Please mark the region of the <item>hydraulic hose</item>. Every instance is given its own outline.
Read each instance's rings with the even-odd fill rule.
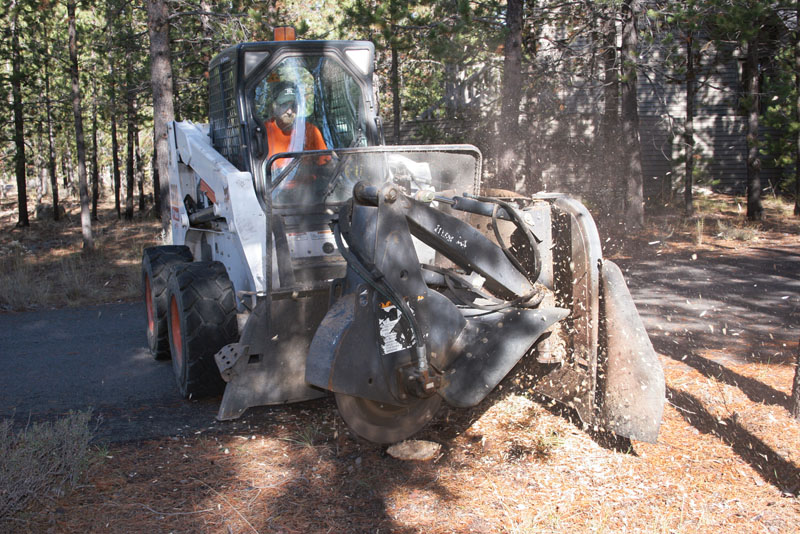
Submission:
[[[377,292],[392,303],[408,321],[416,343],[416,367],[421,376],[427,375],[429,369],[426,344],[417,320],[406,303],[386,281],[385,276],[374,265],[370,268],[366,267],[353,248],[345,249],[342,234],[340,227],[341,222],[335,221],[332,225],[337,246],[340,252],[347,262],[360,277]]]
[[[509,202],[490,197],[473,196],[477,201],[492,203],[496,205],[492,212],[493,228],[499,244],[512,263],[533,283],[537,280],[541,272],[541,256],[538,247],[537,240],[526,224],[520,217],[518,212]],[[523,233],[527,239],[532,249],[534,256],[534,268],[533,272],[527,272],[509,250],[498,230],[497,223],[498,208],[502,208],[510,216],[512,221]]]

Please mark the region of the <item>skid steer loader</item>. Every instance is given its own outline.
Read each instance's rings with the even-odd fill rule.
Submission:
[[[537,370],[535,390],[573,408],[584,422],[636,440],[656,441],[661,420],[665,391],[663,372],[617,265],[604,259],[593,218],[581,203],[562,194],[539,194],[527,197],[481,195],[481,153],[471,145],[384,146],[372,83],[374,49],[370,42],[278,40],[237,45],[222,52],[209,65],[209,125],[175,122],[169,126],[171,245],[144,250],[142,267],[148,343],[155,358],[171,358],[180,391],[185,397],[223,393],[218,420],[236,419],[249,407],[309,400],[333,393],[341,416],[354,433],[373,442],[390,443],[409,438],[433,418],[442,401],[456,408],[478,405],[523,358],[534,358]],[[278,116],[285,111],[295,117],[285,132]],[[270,136],[281,125],[282,140]]]

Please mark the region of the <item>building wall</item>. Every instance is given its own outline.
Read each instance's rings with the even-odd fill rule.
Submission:
[[[624,197],[624,179],[609,176],[602,166],[604,148],[598,145],[604,103],[602,86],[565,69],[549,79],[532,80],[536,85],[523,102],[523,134],[532,153],[525,157],[526,164],[532,163],[546,189],[563,191],[590,200],[594,198],[612,206],[620,203]],[[741,114],[739,105],[741,69],[739,58],[733,53],[715,54],[713,50],[706,50],[698,74],[694,124],[695,152],[694,181],[721,191],[741,193],[745,190],[747,177],[746,117]],[[643,66],[639,75],[637,94],[640,123],[640,140],[645,196],[652,201],[667,200],[682,192],[685,166],[684,126],[686,111],[686,85],[668,78],[667,49],[650,46],[642,54]],[[493,123],[497,115],[499,85],[488,87],[461,87],[461,91],[480,95],[481,109],[469,108],[456,119],[439,118],[410,121],[403,125],[400,138],[396,140],[387,134],[387,143],[394,144],[440,142],[465,142],[477,145],[488,154],[497,136],[502,134],[502,126]],[[782,169],[771,168],[765,160],[762,169],[762,183],[777,178]],[[499,84],[500,76],[483,76],[474,83]],[[541,49],[539,59],[543,64],[548,61],[547,50]]]
[[[694,181],[721,191],[740,193],[745,190],[747,178],[747,121],[740,108],[739,99],[741,92],[741,63],[735,53],[722,53],[715,55],[713,50],[707,50],[699,68],[694,120],[695,158]],[[669,186],[681,190],[685,172],[685,147],[683,135],[686,116],[686,84],[669,81],[660,66],[663,62],[663,51],[656,50],[644,58],[647,76],[640,76],[638,94],[645,185],[651,193],[658,194],[652,187],[660,183],[662,189]],[[779,177],[781,169],[769,166],[765,160],[761,178],[765,181]],[[767,130],[762,127],[760,133],[762,139]]]

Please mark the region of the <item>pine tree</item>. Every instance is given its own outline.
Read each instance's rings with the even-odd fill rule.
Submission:
[[[713,7],[717,15],[712,30],[712,36],[716,43],[735,43],[745,56],[740,103],[742,110],[746,116],[747,128],[747,218],[751,220],[759,220],[763,217],[761,171],[762,161],[760,151],[762,143],[759,134],[759,123],[761,112],[761,82],[765,65],[770,62],[776,47],[775,40],[779,38],[783,25],[776,10],[780,7],[780,2],[757,0],[744,0],[733,2],[729,0],[707,0]]]
[[[641,14],[641,0],[624,0],[622,11],[623,15],[621,73],[622,84],[621,99],[623,144],[625,153],[625,176],[627,183],[625,203],[625,224],[628,229],[638,229],[644,224],[644,197],[639,130],[639,120],[637,96],[638,31],[637,22]]]
[[[501,104],[500,123],[497,128],[498,132],[505,132],[498,136],[498,146],[496,150],[498,161],[498,170],[494,185],[496,188],[514,191],[516,189],[515,174],[516,163],[520,155],[520,143],[519,120],[523,78],[522,69],[523,0],[508,0],[506,11],[506,37],[504,46],[503,75],[501,93]]]
[[[800,125],[800,0],[795,1],[796,21],[796,27],[793,35],[794,53],[795,81],[796,99],[794,111],[795,121]],[[795,132],[795,193],[794,216],[800,216],[800,128],[797,128]],[[795,385],[797,385],[799,379],[797,375],[800,375],[800,370],[796,371]],[[799,390],[796,398],[800,398],[800,392]],[[800,417],[800,410],[798,410],[798,417]],[[800,390],[800,385],[795,389]]]
[[[388,51],[390,56],[389,80],[392,99],[392,125],[393,139],[398,143],[402,116],[401,87],[400,77],[402,54],[413,46],[414,28],[427,24],[424,15],[417,9],[421,6],[419,0],[404,2],[397,0],[389,0],[385,2],[377,2],[373,0],[355,0],[351,7],[346,9],[340,28],[355,26],[368,32],[378,51]]]
[[[76,0],[68,0],[67,5],[68,15],[70,70],[72,89],[72,105],[74,117],[76,143],[78,162],[78,174],[81,210],[81,222],[84,251],[89,252],[94,251],[94,242],[92,234],[91,217],[89,201],[86,166],[86,152],[82,114],[82,101],[78,61],[78,46],[76,12]]]
[[[168,184],[165,179],[168,175],[167,124],[174,118],[172,64],[169,40],[169,13],[166,2],[162,0],[148,0],[147,6],[151,59],[151,77],[153,100],[154,128],[154,148],[157,170],[153,177],[158,177],[154,184],[155,196],[159,197],[160,215],[165,228],[169,225],[168,198],[169,193]]]
[[[22,95],[22,65],[23,59],[20,44],[20,7],[19,2],[13,0],[10,6],[11,16],[11,58],[12,70],[11,81],[13,101],[15,153],[14,157],[18,198],[18,226],[23,227],[29,226],[27,199],[26,165],[24,123]]]

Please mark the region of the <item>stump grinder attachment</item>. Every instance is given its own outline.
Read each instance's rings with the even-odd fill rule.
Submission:
[[[572,407],[586,424],[639,440],[656,441],[665,395],[663,372],[617,265],[603,258],[595,222],[582,204],[561,194],[481,196],[481,155],[471,145],[383,146],[372,84],[373,46],[365,42],[276,41],[232,46],[211,62],[210,126],[179,122],[169,125],[171,245],[144,250],[142,270],[150,349],[158,360],[171,357],[180,392],[187,397],[223,391],[218,419],[236,419],[249,407],[307,400],[333,393],[343,419],[356,434],[374,442],[391,443],[412,436],[434,417],[442,401],[459,409],[478,405],[523,359],[532,365],[535,391]],[[288,94],[293,96],[293,114],[326,150],[309,150],[292,137],[288,152],[276,153],[266,130]]]
[[[558,194],[509,199],[469,196],[442,196],[424,190],[410,197],[392,183],[379,187],[356,184],[351,202],[341,211],[335,229],[339,248],[348,263],[347,277],[334,282],[335,298],[315,334],[306,362],[306,382],[334,393],[341,416],[356,433],[374,442],[390,443],[410,436],[430,420],[442,400],[455,407],[472,407],[481,402],[523,357],[536,358],[541,367],[536,391],[573,407],[584,422],[637,440],[656,441],[664,402],[663,372],[617,265],[601,257],[599,238],[591,216],[580,203]],[[437,264],[425,264],[416,256],[415,239],[435,251]],[[468,213],[477,227],[492,228],[496,242],[454,213]],[[501,235],[510,230],[509,245]]]

